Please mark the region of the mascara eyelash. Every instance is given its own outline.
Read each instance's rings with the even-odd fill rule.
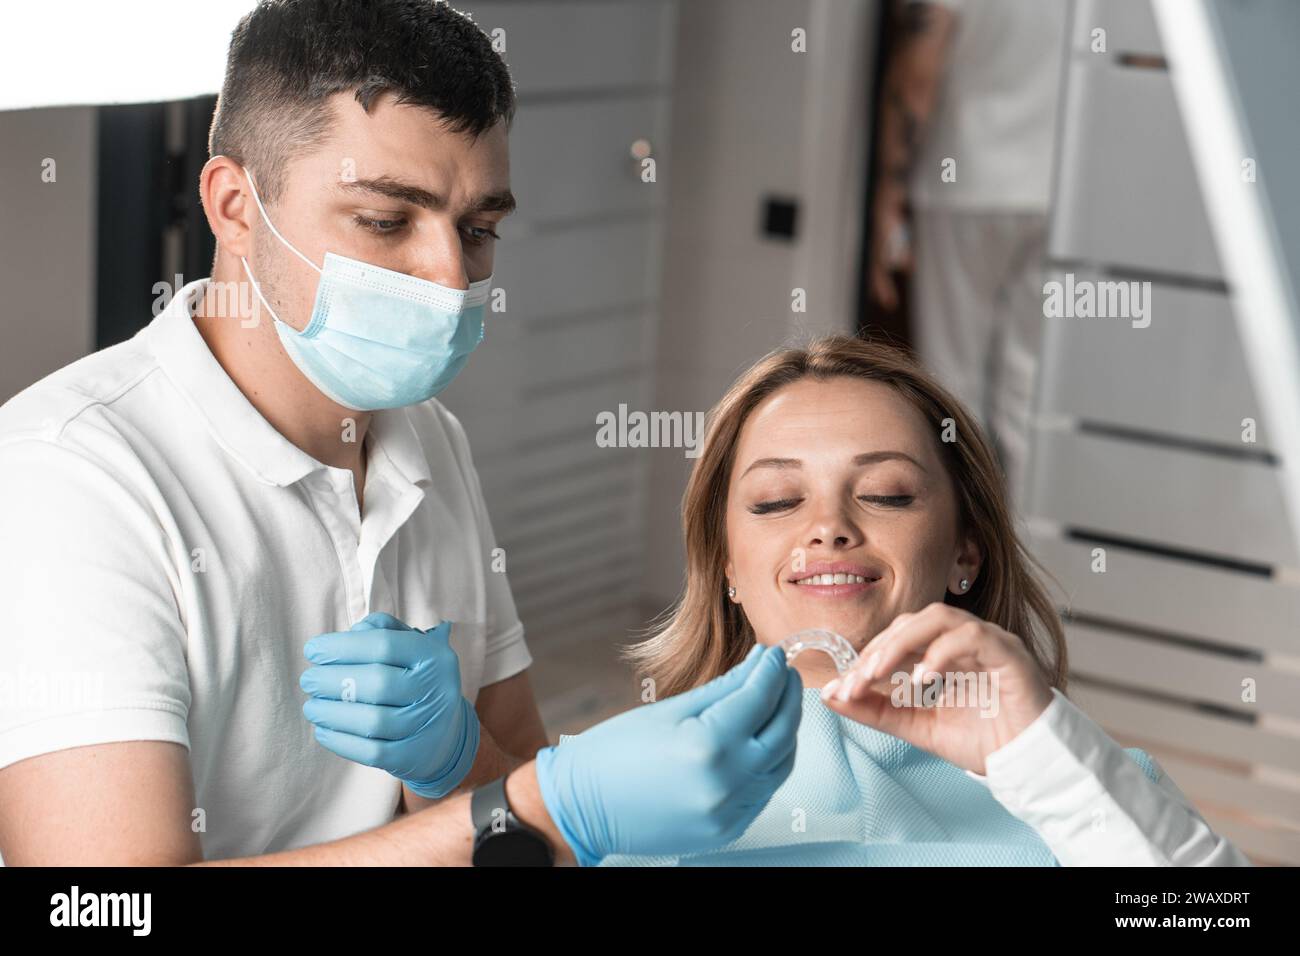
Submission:
[[[799,504],[803,499],[797,498],[795,499],[783,499],[758,503],[750,507],[750,512],[757,515],[767,514]],[[893,495],[891,496],[857,496],[859,500],[880,504],[890,507],[905,507],[913,501],[915,496],[909,495]]]

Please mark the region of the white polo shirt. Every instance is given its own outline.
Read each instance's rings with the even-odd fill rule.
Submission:
[[[389,822],[399,802],[400,783],[384,771],[346,761],[320,746],[302,712],[303,644],[316,634],[348,628],[371,611],[385,611],[420,629],[450,619],[466,698],[525,669],[532,663],[505,576],[493,571],[494,538],[464,433],[457,419],[436,401],[375,414],[368,435],[363,518],[358,515],[351,471],[321,464],[285,439],[254,409],[214,358],[189,314],[208,279],[185,286],[161,314],[129,341],[86,357],[32,385],[0,409],[0,766],[64,748],[126,740],[170,740],[188,747],[197,796],[196,821],[207,860],[259,854],[332,840]]]

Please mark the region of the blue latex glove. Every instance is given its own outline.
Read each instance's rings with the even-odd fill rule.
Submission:
[[[802,713],[802,682],[797,672],[788,666],[782,648],[756,646],[747,659],[717,679],[683,694],[618,715],[535,756],[540,794],[554,822],[584,867],[614,853],[653,855],[692,853],[722,847],[744,832],[788,775],[794,763],[796,734]]]
[[[329,632],[310,639],[303,650],[313,665],[300,678],[300,687],[310,695],[302,710],[315,726],[315,739],[325,747],[348,760],[386,770],[423,798],[438,799],[456,788],[472,768],[480,740],[480,726],[474,707],[462,696],[458,657],[449,642],[451,623],[444,622],[426,631],[411,628],[387,613],[372,613],[345,632]],[[345,688],[352,692],[344,699]]]

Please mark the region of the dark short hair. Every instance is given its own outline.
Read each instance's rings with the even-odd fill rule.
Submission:
[[[392,92],[399,103],[418,105],[434,111],[449,131],[476,136],[503,120],[509,126],[515,110],[515,96],[509,71],[484,32],[466,15],[437,0],[262,0],[233,30],[225,76],[209,135],[209,155],[226,155],[256,170],[259,192],[270,203],[283,187],[283,168],[292,154],[309,151],[328,134],[331,118],[325,100],[335,93],[352,92],[367,112],[381,93]]]

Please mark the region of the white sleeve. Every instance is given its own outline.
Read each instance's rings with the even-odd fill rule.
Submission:
[[[461,424],[454,414],[442,406],[442,414],[452,434],[461,468],[472,499],[474,515],[483,552],[486,608],[487,613],[484,664],[480,687],[486,687],[518,674],[531,666],[532,660],[524,636],[524,628],[519,618],[506,575],[506,555],[498,550],[494,533],[478,475],[473,463],[468,439]]]
[[[1025,730],[986,758],[986,776],[967,770],[967,775],[986,784],[996,799],[1013,814],[1034,828],[1064,866],[1252,866],[1251,862],[1225,838],[1217,836],[1153,758],[1158,780],[1152,781],[1128,753],[1064,695],[1053,688],[1054,702]]]
[[[142,497],[91,457],[41,438],[26,437],[0,444],[0,692],[0,767],[37,755],[73,747],[129,740],[163,740],[189,746],[187,723],[190,695],[185,650],[186,637],[173,587],[174,567],[164,530]]]

